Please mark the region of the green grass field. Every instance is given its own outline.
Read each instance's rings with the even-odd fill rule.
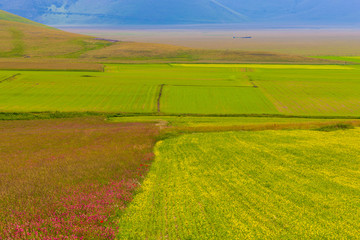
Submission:
[[[303,65],[295,64],[290,64],[284,65],[286,64],[172,64],[172,66],[177,67],[193,67],[200,68],[198,67],[205,68],[237,68],[241,65],[241,67],[245,68],[266,69],[312,69],[325,70],[346,69],[352,69],[354,68],[350,66],[336,65],[311,65],[301,64]]]
[[[308,115],[359,115],[360,111],[360,91],[359,70],[356,68],[352,70],[302,70],[274,69],[269,70],[265,69],[258,70],[251,75],[254,82],[272,102],[280,112],[285,114]]]
[[[192,86],[165,86],[162,99],[161,100],[161,110],[166,113],[178,113],[219,114],[237,114],[235,113],[244,114],[258,113],[271,114],[278,113],[278,112],[271,102],[264,96],[258,88],[248,86],[244,87],[228,86],[211,87],[203,86],[198,87]]]
[[[155,101],[157,85],[132,84],[131,80],[122,80],[111,74],[107,74],[76,72],[22,72],[16,78],[9,81],[1,82],[0,89],[1,94],[0,99],[1,104],[0,111],[14,112],[37,111],[89,111],[112,112],[116,111],[133,112],[150,112],[155,111]],[[9,75],[15,74],[11,72]]]
[[[314,56],[313,58],[323,59],[339,61],[340,62],[346,62],[347,64],[352,63],[360,63],[360,56]]]
[[[48,111],[85,111],[139,113],[193,114],[275,114],[310,116],[351,116],[356,117],[360,115],[360,68],[356,66],[316,65],[266,65],[262,67],[257,64],[252,65],[246,64],[170,64],[111,64],[105,66],[105,72],[57,72],[35,71],[0,71],[0,111],[7,112]],[[7,76],[11,76],[8,80],[3,81]]]
[[[360,203],[359,199],[360,191],[359,176],[360,128],[351,130],[330,132],[302,130],[286,131],[234,132],[191,134],[159,142],[155,148],[156,158],[147,177],[135,198],[119,221],[119,239],[355,239],[360,235],[359,211]]]

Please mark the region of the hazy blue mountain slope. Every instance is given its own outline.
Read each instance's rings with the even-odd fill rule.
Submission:
[[[43,23],[52,24],[166,24],[211,23],[256,23],[285,22],[289,24],[294,23],[337,24],[352,24],[360,23],[360,0],[263,0],[151,0],[39,0],[0,0],[0,7],[2,9]]]
[[[2,10],[0,10],[0,20],[11,21],[22,23],[24,23],[39,26],[46,27],[48,27],[44,25],[30,20],[7,12]]]

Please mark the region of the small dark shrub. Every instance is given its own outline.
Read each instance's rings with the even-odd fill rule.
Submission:
[[[334,131],[341,130],[354,129],[354,126],[350,124],[339,123],[339,124],[332,125],[321,127],[314,130],[321,131],[329,132]]]

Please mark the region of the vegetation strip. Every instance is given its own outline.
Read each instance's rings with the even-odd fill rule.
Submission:
[[[165,85],[166,84],[161,84],[160,87],[158,96],[157,101],[157,112],[160,113],[161,111],[161,98],[163,93],[163,89]]]
[[[232,68],[236,67],[240,68],[241,67],[245,68],[245,67],[249,68],[278,69],[297,69],[330,70],[350,70],[354,69],[354,68],[350,66],[346,66],[338,64],[330,65],[319,65],[313,64],[315,65],[303,64],[256,64],[258,63],[250,64],[240,64],[242,63],[234,64],[211,64],[213,63],[205,64],[198,63],[192,64],[180,63],[178,64],[173,64],[174,67],[192,67],[213,68]]]
[[[339,128],[336,126],[360,126],[360,120],[352,119],[320,119],[298,118],[269,118],[247,117],[205,117],[183,116],[132,116],[128,117],[114,117],[109,118],[109,121],[114,122],[140,122],[157,123],[165,128],[164,131],[168,133],[176,132],[180,133],[199,132],[230,131],[252,131],[264,130],[301,129],[318,129],[322,127]]]
[[[134,121],[139,121],[143,118],[149,117],[162,118],[174,117],[183,118],[192,117],[200,119],[213,118],[221,119],[240,118],[249,118],[247,119],[256,118],[265,119],[269,118],[271,119],[275,118],[284,119],[303,119],[326,120],[356,120],[360,119],[360,116],[304,116],[294,115],[272,114],[206,114],[175,114],[153,113],[125,113],[103,112],[52,112],[46,111],[48,112],[0,112],[0,120],[24,120],[47,119],[72,118],[86,117],[93,116],[100,116],[111,120],[118,119],[125,118],[138,117],[138,120]]]
[[[2,80],[0,80],[0,83],[2,83],[6,81],[11,81],[16,79],[17,77],[18,76],[22,74],[19,73],[17,74],[16,74]]]
[[[250,86],[232,86],[216,85],[206,85],[206,87],[215,88],[220,88],[222,87],[227,88],[225,87],[232,88],[243,88],[252,87]],[[173,84],[165,84],[168,86],[173,86],[177,87],[175,86],[184,87],[204,87],[204,85],[189,85]]]

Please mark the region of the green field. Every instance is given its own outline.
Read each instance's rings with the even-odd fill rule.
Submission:
[[[272,102],[280,112],[285,114],[308,115],[359,115],[360,111],[360,91],[359,69],[349,70],[302,70],[274,69],[270,70],[266,69],[255,71],[251,76],[255,83]]]
[[[278,113],[278,112],[271,102],[264,96],[258,88],[247,86],[248,87],[225,86],[216,87],[196,86],[166,86],[163,92],[163,96],[161,100],[161,110],[166,113],[190,113],[197,114],[195,113],[204,114],[232,114],[236,113],[245,114],[258,113],[271,114]]]
[[[310,116],[351,116],[356,117],[360,115],[360,68],[356,66],[322,65],[274,65],[242,64],[136,64],[110,64],[105,67],[105,72],[7,71],[0,71],[0,112],[56,111],[81,111],[139,113],[183,114],[274,114]]]
[[[314,58],[324,59],[331,60],[342,61],[347,63],[348,65],[349,61],[351,63],[360,63],[360,56],[314,56]]]
[[[131,84],[131,81],[118,79],[115,75],[108,74],[73,72],[22,72],[16,78],[10,81],[2,82],[0,86],[0,111],[16,112],[35,111],[91,111],[110,112],[115,111],[134,112],[150,112],[155,111],[155,101],[157,85]]]
[[[360,128],[345,131],[325,132],[305,130],[249,132],[233,132],[190,134],[158,142],[155,150],[156,158],[147,177],[135,198],[119,221],[119,239],[356,239],[360,234],[359,210],[360,205],[359,160]]]
[[[243,67],[241,68],[270,69],[312,69],[325,70],[346,69],[352,69],[354,68],[350,66],[336,65],[310,65],[302,64],[304,65],[294,64],[286,64],[288,65],[282,64],[172,64],[172,66],[177,67],[192,67],[199,68],[197,67],[206,68],[236,68]]]

